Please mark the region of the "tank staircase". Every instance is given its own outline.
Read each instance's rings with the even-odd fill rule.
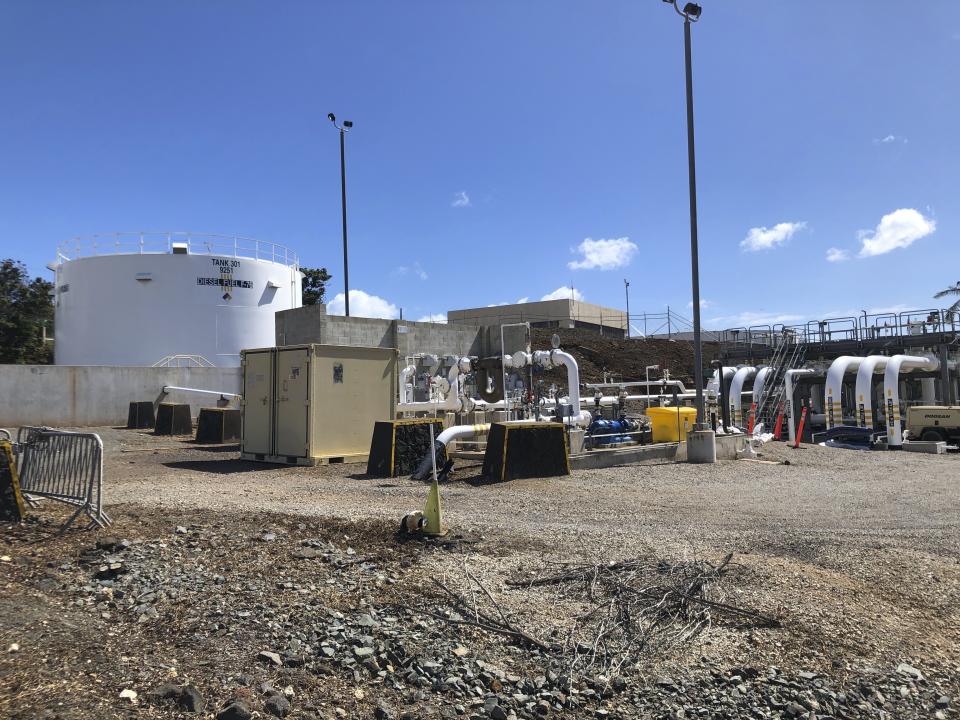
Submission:
[[[757,403],[755,424],[763,423],[765,432],[772,432],[780,406],[784,399],[786,371],[802,367],[806,357],[806,344],[798,340],[795,333],[785,329],[778,337],[776,345],[768,365],[771,369],[771,373],[766,382]]]

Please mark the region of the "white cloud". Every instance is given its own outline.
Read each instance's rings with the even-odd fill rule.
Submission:
[[[468,195],[465,191],[461,191],[454,194],[454,198],[451,204],[451,207],[458,208],[471,207],[471,201]]]
[[[738,327],[758,325],[788,324],[798,322],[804,318],[800,315],[780,313],[771,313],[747,311],[734,315],[722,316],[709,319],[705,322],[716,327]]]
[[[540,299],[544,301],[562,299],[572,299],[581,301],[585,299],[583,294],[577,289],[570,287],[563,286],[545,295]]]
[[[399,316],[399,310],[397,306],[378,296],[369,294],[361,290],[350,290],[351,316],[361,317],[394,319]],[[333,299],[327,306],[327,313],[333,315],[343,315],[345,310],[344,305],[344,293],[336,293]]]
[[[446,313],[432,313],[418,318],[417,322],[425,322],[447,324],[447,317]]]
[[[429,277],[428,273],[422,268],[419,262],[414,262],[413,266],[398,266],[394,272],[396,275],[405,276],[409,274],[413,274],[421,280],[427,280]]]
[[[705,298],[701,298],[700,305],[701,309],[709,308],[715,305],[714,301]],[[693,308],[693,304],[692,300],[687,302],[687,306],[688,310]]]
[[[866,311],[869,315],[882,314],[899,314],[899,313],[917,309],[915,305],[914,306],[907,304],[895,304],[897,305],[874,307],[867,308]],[[849,313],[852,315],[856,313]]]
[[[908,138],[901,136],[896,136],[892,134],[889,134],[881,138],[875,138],[874,141],[875,144],[888,144],[897,142],[904,143],[904,144],[908,143]]]
[[[579,260],[568,262],[568,268],[573,270],[590,269],[610,270],[627,265],[638,250],[637,245],[630,241],[628,237],[594,240],[590,238],[585,238],[576,249],[583,257]]]
[[[906,248],[916,241],[934,232],[937,224],[931,219],[925,217],[915,209],[909,208],[902,208],[883,216],[879,224],[873,232],[861,231],[859,236],[862,246],[858,257],[867,257],[885,254],[899,248]]]
[[[518,299],[515,303],[511,303],[507,301],[503,301],[501,302],[488,304],[486,307],[490,308],[495,307],[503,306],[513,304],[523,304],[529,302],[529,297],[524,296]]]
[[[848,250],[833,247],[829,247],[826,253],[826,260],[833,263],[846,261],[850,258],[850,254]]]
[[[777,224],[773,228],[761,227],[755,227],[750,229],[745,239],[741,241],[740,246],[746,251],[756,251],[769,249],[784,244],[797,232],[806,227],[806,222],[782,222]]]

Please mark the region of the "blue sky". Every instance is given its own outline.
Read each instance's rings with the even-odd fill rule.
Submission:
[[[412,320],[451,309],[540,298],[570,284],[589,301],[623,307],[623,278],[631,280],[631,310],[691,312],[681,20],[660,0],[551,0],[296,2],[70,2],[6,0],[0,6],[0,255],[22,259],[39,275],[59,242],[77,235],[131,229],[180,229],[248,235],[288,245],[310,266],[325,265],[334,275],[331,293],[342,291],[338,145],[327,111],[356,122],[347,142],[352,287],[385,302],[358,297],[351,309],[399,310]],[[960,176],[960,22],[954,2],[703,0],[703,20],[694,27],[694,48],[703,315],[713,327],[881,308],[934,306],[931,293],[960,279],[958,235]]]

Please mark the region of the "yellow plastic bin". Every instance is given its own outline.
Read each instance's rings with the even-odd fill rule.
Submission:
[[[688,407],[652,407],[647,409],[646,414],[651,419],[652,431],[652,439],[653,443],[672,442],[678,442],[686,439],[687,432],[692,430],[696,421],[696,409]]]

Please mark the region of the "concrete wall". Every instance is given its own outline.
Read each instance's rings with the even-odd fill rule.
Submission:
[[[156,401],[164,384],[236,393],[240,393],[241,377],[239,368],[172,368],[91,366],[0,365],[0,427],[10,428],[25,425],[46,425],[56,427],[126,425],[129,401]],[[216,406],[218,398],[212,395],[173,392],[165,399],[171,402],[190,402],[192,414],[196,416],[200,407]]]
[[[278,345],[291,345],[311,343],[338,345],[396,348],[401,358],[414,353],[430,353],[472,355],[483,355],[482,334],[480,327],[467,325],[452,325],[394,320],[336,316],[327,315],[324,305],[314,305],[276,313],[276,341]]]
[[[523,322],[529,322],[534,326],[567,328],[582,327],[599,331],[602,325],[605,331],[624,333],[626,326],[626,314],[621,310],[570,299],[560,299],[447,311],[448,322],[453,324],[496,325]]]

